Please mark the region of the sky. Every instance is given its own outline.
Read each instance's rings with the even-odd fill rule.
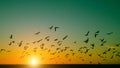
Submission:
[[[39,64],[56,64],[58,63],[63,64],[61,63],[70,64],[88,64],[92,62],[94,64],[100,63],[107,64],[119,64],[120,62],[120,57],[116,56],[116,54],[120,54],[120,46],[116,47],[118,46],[115,45],[120,43],[120,30],[119,32],[120,26],[120,1],[118,0],[0,0],[0,49],[5,49],[5,51],[0,50],[0,64],[28,64],[31,57],[35,56],[39,58],[40,60]],[[56,52],[55,48],[59,48],[58,47],[62,49],[67,46],[70,47],[67,51],[59,53],[57,53],[53,56],[52,54],[51,56],[51,52]],[[78,52],[77,50],[78,48],[86,46],[86,47],[91,50],[86,54]],[[116,48],[116,50],[112,50],[105,55],[104,56],[103,54],[104,58],[101,58],[96,55],[100,54],[108,49],[109,48]],[[50,41],[43,40],[41,43],[37,43],[33,44],[32,42],[40,39],[44,39],[46,36],[50,36]],[[61,41],[62,41],[62,45],[57,47],[57,43],[53,41],[56,37],[57,38]],[[100,41],[103,37],[107,42],[104,46],[100,46],[101,42]],[[43,43],[44,43],[47,49],[45,50],[39,48],[39,46]],[[50,30],[49,28],[50,26],[59,27],[56,32],[54,29]],[[94,35],[96,31],[100,31],[99,35],[95,39]],[[74,56],[70,55],[73,54],[68,50],[72,48],[74,51],[75,55]],[[90,45],[94,43],[95,44],[95,48],[94,49],[90,49]],[[90,41],[88,43],[88,44],[84,43],[84,42],[88,37]],[[23,44],[20,48],[18,45],[20,41],[23,41]],[[15,43],[9,46],[8,44],[12,41],[15,41]],[[68,38],[64,40],[61,39],[66,36],[68,34]],[[85,34],[89,31],[90,31],[89,36],[85,36]],[[24,50],[25,45],[30,47],[26,50]],[[64,55],[65,55],[69,53],[69,57],[65,58]],[[35,35],[35,33],[40,31],[40,35]],[[13,35],[13,39],[9,39],[9,38],[11,34]],[[56,45],[56,47],[52,48],[49,46],[52,45]],[[105,34],[111,32],[113,32],[113,34],[109,35]],[[88,56],[91,52],[93,56],[91,57]],[[38,50],[36,51],[38,52],[31,51],[34,49]],[[51,51],[50,53],[46,51],[50,49]],[[113,59],[109,59],[113,54]],[[30,55],[28,56],[25,55],[29,53]],[[23,59],[19,57],[24,56]],[[83,48],[83,51],[87,50]],[[78,43],[73,43],[75,41]],[[55,58],[54,59],[51,60],[51,58]],[[115,51],[114,55],[112,52],[114,52]],[[60,56],[57,59],[56,57]],[[7,57],[9,56],[10,58]]]

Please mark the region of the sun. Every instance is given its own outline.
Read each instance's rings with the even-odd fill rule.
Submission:
[[[34,57],[31,61],[32,66],[33,65],[36,65],[38,63],[36,59]]]
[[[32,60],[30,61],[31,63],[31,65],[37,65],[38,63],[38,59],[34,57],[30,59]]]

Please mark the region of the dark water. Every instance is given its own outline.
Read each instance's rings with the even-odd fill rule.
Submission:
[[[112,68],[110,67],[115,68],[120,68],[120,65],[98,65],[90,64],[92,65],[82,64],[84,65],[78,64],[77,65],[71,64],[61,64],[63,65],[59,64],[46,64],[42,65],[38,65],[36,66],[28,65],[0,65],[0,68],[110,68],[108,67]]]

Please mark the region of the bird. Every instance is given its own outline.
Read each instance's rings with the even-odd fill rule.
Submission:
[[[59,39],[54,39],[54,41],[57,41]]]
[[[91,45],[93,50],[95,45],[93,44],[92,44]]]
[[[43,40],[44,39],[41,39],[36,42],[39,42]]]
[[[92,56],[92,54],[89,54],[89,56]]]
[[[88,36],[88,35],[90,31],[89,31],[84,35],[87,36]]]
[[[9,38],[12,39],[13,37],[12,33]]]
[[[15,43],[15,41],[12,41],[12,43]]]
[[[87,39],[83,42],[88,43],[89,39],[88,37]]]
[[[106,34],[109,35],[113,34],[113,32],[109,32],[109,33]]]
[[[104,53],[103,51],[103,54],[107,54],[106,50]]]
[[[24,46],[24,50],[27,50],[28,48],[28,46]]]
[[[106,51],[111,51],[111,48],[110,48]]]
[[[72,53],[72,56],[76,55],[74,54],[76,53]]]
[[[88,53],[89,49],[86,49],[85,53],[84,51],[85,54]]]
[[[102,42],[104,41],[104,38],[99,40]]]
[[[118,47],[120,44],[120,43],[119,43],[115,45]]]
[[[65,40],[68,36],[67,34],[65,37],[64,36],[62,40]]]
[[[113,59],[114,56],[112,55],[110,59]]]
[[[8,45],[10,45],[8,46],[12,45],[12,43],[11,41]]]
[[[97,31],[94,33],[99,33],[101,31]]]
[[[49,29],[51,30],[53,27],[54,26],[50,26]]]
[[[45,39],[47,39],[51,36],[46,36]]]
[[[51,45],[51,47],[54,47],[56,45]]]
[[[7,51],[5,49],[1,49],[0,51],[2,52],[3,51]]]
[[[59,50],[61,48],[56,48],[56,50]]]
[[[69,54],[68,53],[64,56],[67,58]]]
[[[104,41],[101,43],[101,47],[102,46],[108,41]]]
[[[55,31],[59,28],[61,27],[54,27]]]
[[[96,38],[100,31],[96,31],[94,37],[95,35],[95,39]]]
[[[37,35],[41,32],[37,32],[37,33],[34,34]]]
[[[19,47],[21,47],[23,41],[22,40],[19,44]]]
[[[74,41],[73,43],[76,44],[78,42]]]
[[[57,44],[62,43],[62,41],[58,41]]]
[[[72,52],[73,52],[73,49],[69,50]]]
[[[96,37],[94,38],[96,38],[98,34],[93,35]]]

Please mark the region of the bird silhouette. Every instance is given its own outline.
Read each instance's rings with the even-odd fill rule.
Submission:
[[[110,48],[106,51],[111,51],[111,48]]]
[[[12,41],[12,43],[15,43],[15,41]]]
[[[107,51],[104,51],[103,54],[107,54]]]
[[[65,40],[68,36],[67,34],[65,37],[64,36],[62,40]]]
[[[55,31],[59,28],[61,27],[54,27]]]
[[[27,50],[28,48],[28,46],[24,46],[24,50]]]
[[[51,47],[54,47],[56,45],[51,45]]]
[[[101,47],[102,46],[108,41],[104,41],[101,43]]]
[[[34,34],[36,35],[41,34],[39,33],[41,32],[37,32],[37,33]]]
[[[97,31],[94,33],[99,33],[101,31]]]
[[[11,41],[8,45],[10,45],[8,46],[12,45],[12,43]]]
[[[109,32],[109,33],[106,34],[109,35],[113,34],[113,32]]]
[[[74,41],[73,43],[76,44],[78,42]]]
[[[49,29],[51,30],[53,27],[54,26],[50,26]]]
[[[91,45],[93,50],[95,45],[93,44],[92,44]]]
[[[84,35],[87,36],[88,36],[88,35],[90,31],[89,31]]]
[[[12,33],[9,38],[12,39],[13,37]]]
[[[93,54],[89,54],[90,58],[92,55]]]
[[[38,43],[44,39],[41,39],[37,41]]]
[[[94,38],[96,38],[98,34],[93,35],[96,37]]]
[[[118,47],[120,44],[120,43],[119,43],[115,45]]]
[[[3,51],[7,51],[5,49],[1,49],[0,51],[2,52]]]
[[[54,39],[54,41],[57,41],[59,39]]]
[[[83,42],[88,43],[89,39],[88,37],[87,39]]]
[[[100,31],[96,31],[94,35],[95,37],[96,38]]]
[[[21,47],[23,41],[22,40],[19,44],[19,47]]]
[[[104,41],[104,38],[99,40],[102,42]]]
[[[112,55],[110,59],[113,59],[114,56]]]
[[[45,39],[47,39],[51,36],[46,36]]]

